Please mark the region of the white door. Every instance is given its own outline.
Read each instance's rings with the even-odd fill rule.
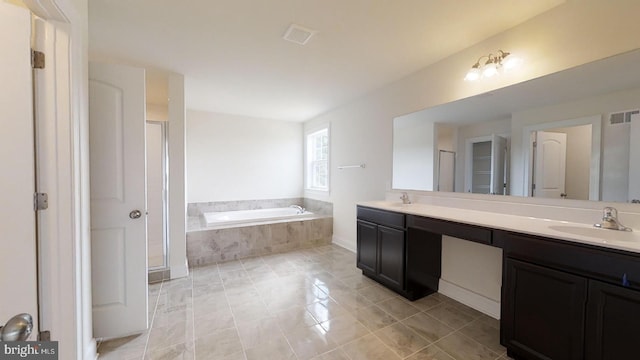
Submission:
[[[491,182],[490,186],[492,194],[504,195],[505,191],[505,175],[506,153],[506,139],[497,135],[493,134],[492,137],[491,164]]]
[[[33,195],[35,190],[33,106],[32,101],[32,71],[30,61],[31,16],[29,10],[0,1],[0,46],[2,53],[0,60],[0,160],[2,167],[0,178],[0,187],[2,194],[0,204],[0,287],[2,295],[0,302],[0,326],[4,325],[11,317],[20,313],[30,313],[34,320],[34,333],[37,333],[37,285],[36,228]],[[29,340],[35,340],[36,336],[32,334]]]
[[[93,315],[94,337],[111,338],[143,331],[148,327],[146,209],[145,186],[145,74],[143,69],[110,64],[90,63],[89,77],[90,156],[91,198],[92,275]]]
[[[640,114],[635,114],[631,116],[630,131],[629,166],[629,202],[640,202]]]
[[[537,146],[535,147],[534,170],[534,184],[533,197],[557,198],[561,199],[565,193],[566,152],[566,142],[567,136],[563,133],[558,133],[538,131],[536,135]]]

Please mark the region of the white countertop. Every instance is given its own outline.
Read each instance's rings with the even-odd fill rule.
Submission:
[[[381,201],[360,202],[358,205],[402,213],[452,221],[467,224],[540,236],[557,239],[638,253],[640,253],[640,231],[627,232],[595,228],[592,224],[588,224],[548,219],[532,217],[511,215],[498,212],[471,210],[455,207],[438,206],[420,203],[408,204],[403,204],[399,202]]]

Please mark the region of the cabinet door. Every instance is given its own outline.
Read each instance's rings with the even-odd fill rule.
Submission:
[[[377,238],[377,231],[378,225],[360,220],[357,220],[357,267],[361,269],[375,274],[377,270],[377,255],[378,251]]]
[[[379,260],[378,274],[381,280],[385,281],[388,285],[400,290],[404,289],[405,256],[405,233],[404,231],[382,226],[378,226],[378,254]]]
[[[631,359],[638,358],[638,346],[640,342],[640,298],[640,292],[619,286],[611,285],[597,281],[589,281],[589,298],[587,312],[587,320],[586,343],[587,359],[597,359],[601,360],[616,359]]]
[[[503,343],[508,349],[510,353],[528,359],[550,359],[559,360],[584,358],[584,333],[587,290],[587,279],[563,272],[508,258],[505,262],[502,307],[502,329]]]

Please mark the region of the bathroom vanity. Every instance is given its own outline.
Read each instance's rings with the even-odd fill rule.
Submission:
[[[412,300],[438,290],[441,268],[442,237],[445,235],[502,249],[502,289],[500,305],[501,344],[507,348],[509,356],[518,359],[637,359],[640,340],[640,273],[640,234],[593,228],[584,224],[423,204],[405,204],[389,202],[367,202],[357,206],[357,265],[365,275]]]

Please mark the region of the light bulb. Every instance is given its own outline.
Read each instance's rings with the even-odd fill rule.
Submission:
[[[491,77],[497,74],[497,68],[496,64],[492,62],[488,62],[483,68],[482,75],[485,77]]]
[[[481,75],[481,73],[478,67],[474,66],[469,70],[464,79],[466,81],[474,81],[479,79]]]
[[[522,63],[522,59],[516,56],[511,55],[506,57],[503,61],[503,67],[507,70],[513,69],[517,67]]]

